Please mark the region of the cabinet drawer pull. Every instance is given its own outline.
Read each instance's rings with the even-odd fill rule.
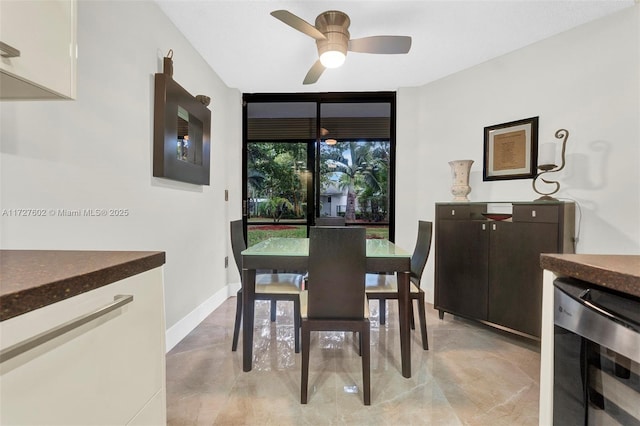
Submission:
[[[0,351],[0,363],[4,362],[51,340],[75,329],[89,322],[121,307],[133,301],[134,295],[115,295],[114,301],[94,311],[78,317],[41,333],[11,346]]]
[[[20,57],[20,50],[17,49],[5,43],[0,41],[0,56],[5,58]]]
[[[482,224],[482,229],[483,231],[486,230],[486,224]]]

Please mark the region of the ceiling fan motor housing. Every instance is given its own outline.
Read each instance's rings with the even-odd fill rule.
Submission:
[[[326,40],[316,40],[319,56],[328,51],[338,51],[346,56],[350,37],[348,29],[350,23],[350,19],[345,13],[338,11],[328,11],[318,15],[315,21],[315,27],[326,36]]]

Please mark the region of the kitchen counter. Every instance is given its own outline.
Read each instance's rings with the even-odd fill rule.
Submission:
[[[553,272],[559,276],[568,276],[638,297],[640,297],[640,255],[601,255],[579,254],[542,254],[540,263],[542,268]]]
[[[0,320],[0,340],[2,397],[0,401],[0,424],[79,425],[93,424],[118,425],[166,424],[165,336],[163,267],[165,260],[165,252],[111,251],[0,250]]]
[[[0,322],[8,319],[141,273],[163,265],[165,261],[165,253],[148,251],[70,251],[48,250],[0,250]]]
[[[553,419],[554,326],[554,312],[553,283],[556,277],[563,276],[575,278],[636,297],[640,297],[640,255],[606,255],[584,254],[541,254],[540,265],[544,270],[543,279],[542,324],[540,370],[540,390],[539,423],[542,426],[552,425]]]

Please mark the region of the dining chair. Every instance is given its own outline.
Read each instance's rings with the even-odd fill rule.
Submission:
[[[323,216],[321,217],[315,217],[315,226],[346,226],[345,218],[341,216]]]
[[[365,292],[366,258],[366,229],[362,227],[310,227],[308,271],[309,288],[301,293],[302,341],[301,403],[306,405],[308,397],[309,362],[310,354],[310,331],[345,331],[358,332],[362,364],[364,405],[370,405],[370,351],[369,347],[370,333],[368,302]]]
[[[419,221],[417,239],[411,259],[410,290],[410,298],[417,301],[423,348],[428,351],[428,343],[425,306],[425,292],[420,288],[421,278],[430,252],[432,236],[432,222],[424,221]],[[380,274],[370,274],[366,275],[366,292],[368,299],[377,299],[379,303],[380,324],[385,324],[386,318],[386,299],[398,299],[398,287],[397,280],[395,275]],[[411,305],[411,322],[412,328],[415,328],[413,317],[413,302]]]
[[[275,322],[275,309],[277,301],[292,301],[294,305],[294,349],[297,354],[300,350],[300,341],[299,336],[301,316],[300,315],[300,294],[303,288],[304,276],[300,274],[292,273],[279,273],[263,274],[256,274],[255,285],[255,300],[266,300],[271,301],[271,320]],[[242,257],[241,252],[247,248],[243,232],[243,224],[242,220],[238,220],[230,222],[230,229],[232,249],[236,265],[240,273],[241,283],[241,287],[237,293],[237,303],[232,344],[232,350],[236,352],[242,317],[242,293],[244,284],[242,282]]]

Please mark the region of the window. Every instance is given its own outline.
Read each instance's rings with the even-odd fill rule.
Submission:
[[[395,93],[346,93],[335,94],[244,95],[243,211],[249,246],[272,236],[289,237],[306,237],[317,216],[343,216],[347,226],[366,226],[368,238],[387,238],[393,240],[395,131]]]

